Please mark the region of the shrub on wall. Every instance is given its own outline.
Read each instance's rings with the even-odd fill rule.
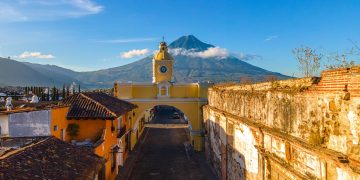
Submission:
[[[68,126],[66,130],[69,136],[73,137],[72,138],[77,136],[79,132],[79,128],[80,128],[78,124],[72,123],[70,124],[68,124]]]

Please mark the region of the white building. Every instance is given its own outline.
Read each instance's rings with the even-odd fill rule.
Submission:
[[[25,109],[27,110],[22,110],[4,111],[0,112],[0,137],[30,137],[43,136],[47,136],[51,135],[50,123],[51,117],[51,110],[33,110]]]

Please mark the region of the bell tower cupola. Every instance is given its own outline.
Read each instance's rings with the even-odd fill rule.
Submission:
[[[173,77],[173,65],[174,61],[172,57],[168,52],[168,48],[166,42],[162,41],[159,46],[159,48],[158,52],[154,55],[153,62],[153,83],[170,82],[172,81]]]

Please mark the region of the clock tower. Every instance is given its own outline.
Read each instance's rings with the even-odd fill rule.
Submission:
[[[153,62],[153,83],[163,83],[167,82],[168,83],[172,81],[173,77],[173,63],[174,61],[170,54],[168,52],[166,41],[165,43],[164,41],[160,43],[159,47],[159,51],[154,55]]]

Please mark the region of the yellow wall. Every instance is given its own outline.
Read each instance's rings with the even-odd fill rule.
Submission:
[[[156,85],[154,84],[152,85],[134,85],[132,91],[132,98],[155,98],[157,97],[158,89]]]
[[[72,138],[67,134],[66,130],[69,123],[70,124],[74,123],[79,125],[79,134],[75,137],[73,139],[78,141],[82,141],[86,139],[91,139],[93,142],[100,132],[100,135],[102,131],[105,127],[105,124],[107,120],[98,119],[80,120],[73,120],[75,119],[70,120],[66,119],[66,115],[68,111],[69,107],[65,107],[63,108],[56,108],[52,110],[51,131],[52,135],[60,139],[61,128],[65,130],[65,141],[69,142]],[[55,124],[56,125],[58,126],[58,130],[56,132],[54,129]],[[114,124],[117,123],[114,120]]]
[[[173,70],[173,60],[153,60],[153,77],[155,77],[155,82],[170,82],[172,80]],[[167,70],[165,73],[160,72],[160,67],[162,66],[166,66]]]
[[[111,170],[111,164],[110,157],[111,149],[118,143],[117,136],[117,130],[118,124],[117,126],[118,120],[89,119],[85,120],[81,119],[77,120],[67,120],[66,117],[69,107],[63,107],[61,108],[56,108],[52,109],[51,114],[52,119],[51,122],[51,131],[52,135],[60,139],[60,130],[65,128],[65,141],[70,142],[72,138],[67,134],[66,129],[69,123],[75,123],[80,126],[79,131],[79,135],[74,138],[75,140],[82,141],[86,139],[90,139],[94,141],[96,137],[102,134],[102,130],[105,129],[105,141],[100,145],[94,149],[94,153],[106,159],[105,167],[106,179],[114,179],[117,174],[117,166],[113,172]],[[126,122],[127,115],[122,115],[122,122]],[[112,121],[113,123],[113,127],[115,127],[115,131],[111,131]],[[54,126],[57,125],[59,130],[54,131]],[[126,126],[129,127],[129,125]]]
[[[118,96],[121,96],[121,98],[131,98],[132,96],[132,83],[121,83],[121,88],[116,88],[117,91],[116,92]],[[115,86],[120,87],[116,82],[115,85]]]
[[[171,83],[169,91],[170,96],[166,98],[157,99],[158,89],[157,84],[153,83],[117,83],[115,84],[117,91],[116,96],[121,99],[125,99],[139,106],[136,110],[136,117],[129,116],[129,120],[131,120],[131,128],[133,129],[136,122],[140,121],[140,119],[144,114],[145,110],[152,108],[157,105],[166,105],[173,106],[177,108],[183,112],[189,119],[192,128],[191,141],[194,140],[194,148],[197,150],[202,150],[202,138],[200,134],[202,127],[202,111],[201,106],[206,103],[207,93],[208,88],[212,84],[204,83]],[[137,142],[136,133],[140,136],[142,132],[133,131],[131,135],[131,147],[133,148]],[[131,90],[131,93],[127,92]]]
[[[206,98],[207,100],[208,96],[208,91],[209,87],[210,87],[214,84],[212,83],[201,83],[199,84],[198,97],[201,98]]]
[[[156,84],[148,83],[133,83],[135,84],[127,83],[118,83],[120,84],[116,84],[117,88],[117,92],[116,96],[121,99],[132,99],[132,98],[136,99],[140,98],[145,99],[143,98],[150,99],[157,98],[158,90],[158,88]],[[170,87],[170,98],[207,98],[207,90],[209,86],[208,84],[188,83],[187,84],[173,83]]]
[[[202,127],[201,115],[202,115],[201,111],[201,107],[203,104],[195,100],[194,101],[182,102],[172,102],[171,100],[167,101],[161,100],[163,101],[154,101],[150,102],[148,101],[144,102],[136,101],[130,101],[133,103],[138,105],[136,116],[133,119],[131,128],[132,127],[133,129],[137,120],[138,122],[145,113],[147,109],[150,109],[158,105],[167,105],[175,107],[182,111],[188,118],[190,123],[192,127],[192,131],[196,131],[200,132]],[[194,139],[194,147],[195,149],[200,151],[202,146],[201,137],[197,137],[201,135],[191,135],[191,140]],[[132,148],[134,147],[137,141],[136,136],[136,131],[134,131],[132,135]],[[138,133],[141,134],[141,132]]]
[[[60,108],[53,108],[51,111],[51,127],[50,125],[51,130],[51,134],[56,137],[56,138],[61,139],[60,134],[62,129],[64,129],[65,134],[65,138],[67,138],[66,130],[68,123],[68,122],[66,119],[66,115],[69,109],[69,107],[62,107]],[[54,126],[57,125],[58,127],[57,131],[54,130]],[[65,141],[69,141],[67,140],[69,139],[65,139]]]
[[[170,97],[173,98],[198,98],[198,85],[196,84],[188,84],[184,85],[178,84],[174,84],[174,85],[170,87]]]
[[[112,132],[111,129],[111,120],[106,120],[105,127],[106,130],[105,135],[105,141],[99,146],[95,148],[95,154],[96,154],[106,159],[105,168],[106,179],[115,179],[115,175],[116,177],[118,170],[116,166],[112,172],[111,165],[111,159],[110,161],[112,149],[117,143],[117,132],[116,130]],[[117,127],[117,122],[118,121],[114,120],[114,126]]]

